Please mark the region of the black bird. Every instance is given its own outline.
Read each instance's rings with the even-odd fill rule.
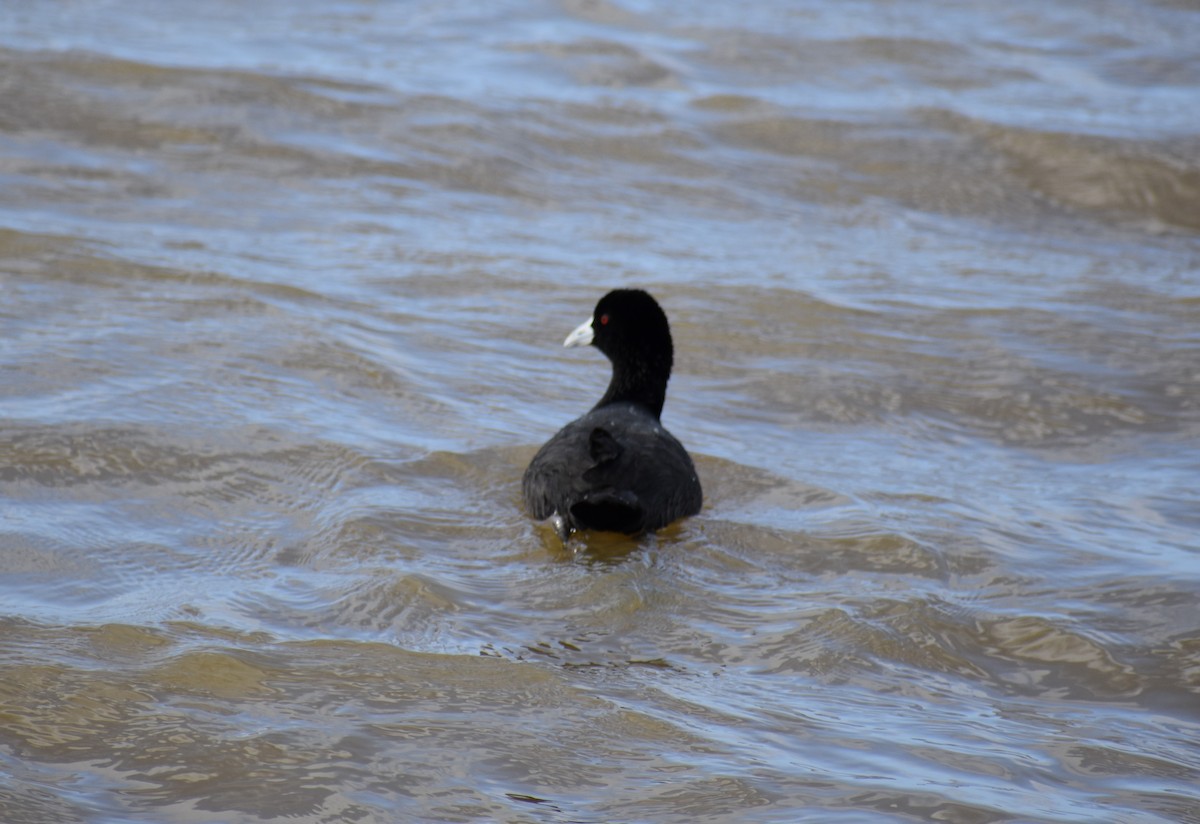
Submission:
[[[660,419],[673,362],[673,346],[666,314],[646,291],[622,289],[609,292],[596,305],[592,318],[575,329],[563,342],[566,347],[594,345],[612,361],[612,377],[606,393],[589,413],[566,425],[538,451],[523,475],[522,488],[526,508],[539,520],[551,518],[564,541],[575,530],[586,529],[635,534],[658,529],[679,518],[699,512],[702,502],[701,486],[692,461],[684,447],[661,424]]]

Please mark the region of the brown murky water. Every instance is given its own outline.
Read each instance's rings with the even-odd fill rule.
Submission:
[[[17,4],[0,12],[0,814],[2,822],[864,822],[1200,822],[1200,135],[1200,8],[1183,2],[961,4],[757,2],[686,7],[658,2],[172,4],[85,1]],[[708,495],[701,515],[638,542],[594,536],[567,550],[519,511],[519,473],[542,440],[600,396],[608,372],[599,353],[558,348],[607,287],[649,287],[672,316],[678,355],[664,420],[694,454]]]

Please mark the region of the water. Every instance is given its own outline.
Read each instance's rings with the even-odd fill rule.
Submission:
[[[330,2],[200,3],[16,3],[0,12],[0,812],[3,822],[484,821],[527,822],[1200,822],[1200,447],[1200,60],[1200,10],[1192,3],[751,3],[747,4]],[[671,315],[678,356],[663,420],[694,454],[707,494],[702,514],[637,542],[594,536],[568,549],[519,511],[519,474],[542,440],[601,395],[608,371],[599,353],[558,347],[608,287],[649,287]]]

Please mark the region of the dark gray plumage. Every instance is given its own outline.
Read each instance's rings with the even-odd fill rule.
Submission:
[[[524,474],[522,486],[525,505],[536,519],[552,518],[564,539],[578,528],[635,534],[656,529],[701,510],[702,491],[692,460],[682,445],[661,425],[660,418],[673,362],[673,348],[667,318],[655,300],[642,290],[614,290],[600,300],[591,318],[570,334],[564,346],[595,345],[612,360],[612,378],[605,394],[590,412],[565,426],[538,451]]]

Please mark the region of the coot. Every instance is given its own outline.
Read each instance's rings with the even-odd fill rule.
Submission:
[[[609,292],[597,303],[592,317],[568,335],[563,346],[595,345],[612,361],[612,378],[605,394],[590,412],[565,426],[538,451],[523,476],[522,487],[525,505],[536,519],[551,518],[564,541],[575,530],[586,529],[635,534],[657,529],[701,509],[702,491],[692,460],[683,446],[662,426],[660,419],[673,360],[673,346],[666,315],[653,297],[643,290],[620,289]]]

